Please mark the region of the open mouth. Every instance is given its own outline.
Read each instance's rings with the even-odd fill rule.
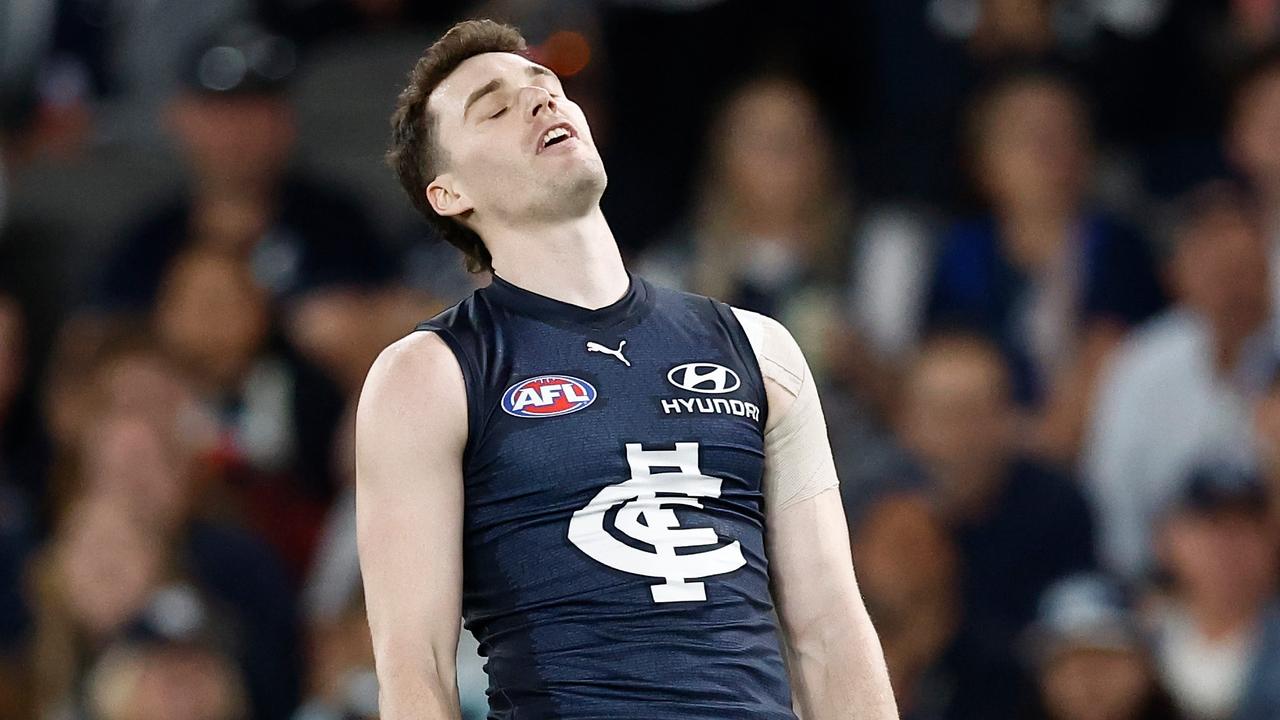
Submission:
[[[550,128],[543,134],[539,150],[543,150],[566,141],[575,136],[570,126],[566,124],[560,124]]]

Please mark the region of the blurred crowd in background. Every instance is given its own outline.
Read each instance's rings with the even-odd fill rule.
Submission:
[[[800,341],[821,384],[861,587],[883,642],[899,704],[907,720],[1276,720],[1280,708],[1280,0],[594,0],[0,0],[0,717],[51,720],[373,719],[377,694],[354,541],[352,414],[362,377],[379,349],[483,283],[414,214],[381,159],[392,102],[416,56],[454,20],[482,15],[515,23],[588,114],[611,177],[604,210],[635,272],[780,318]],[[473,641],[464,633],[459,676],[467,719],[484,717],[484,682]]]

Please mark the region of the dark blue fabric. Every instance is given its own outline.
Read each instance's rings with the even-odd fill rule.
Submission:
[[[1010,263],[1003,250],[996,220],[987,217],[957,224],[942,238],[928,308],[928,325],[933,328],[961,328],[976,331],[1000,343],[1015,371],[1015,388],[1019,401],[1032,404],[1039,398],[1045,378],[1037,377],[1031,362],[1025,332],[1019,325],[1018,308],[1032,281]],[[1165,301],[1153,258],[1143,238],[1107,217],[1095,214],[1083,217],[1079,233],[1082,273],[1078,312],[1080,321],[1107,320],[1126,326],[1136,325],[1164,307]]]
[[[418,329],[437,331],[456,353],[467,382],[471,425],[465,458],[464,617],[479,641],[490,679],[490,719],[582,718],[653,719],[794,718],[769,589],[761,483],[766,395],[759,369],[743,330],[728,307],[704,297],[656,288],[634,275],[626,297],[594,312],[525,291],[499,279]],[[674,449],[677,443],[697,443],[697,471],[721,482],[719,497],[698,497],[701,507],[668,503],[682,529],[713,528],[718,544],[674,549],[678,557],[739,544],[745,566],[703,578],[705,601],[655,602],[655,588],[665,581],[597,562],[569,538],[570,518],[606,488],[630,480],[627,444],[639,444],[645,450]],[[502,408],[502,396],[511,386],[542,375],[570,375],[592,385],[597,399],[579,411],[551,417],[519,417]],[[736,372],[741,386],[730,392],[707,395],[677,388],[667,377],[672,368],[690,362],[714,363]],[[685,412],[684,407],[713,407],[712,398],[757,406],[756,418],[722,412]],[[652,547],[617,531],[617,507],[604,514],[604,527],[619,542],[649,553]],[[626,364],[610,354],[586,351],[588,341],[616,350],[623,339]],[[677,398],[691,404],[667,413]],[[655,476],[675,469],[655,466]]]
[[[1007,648],[994,647],[983,639],[966,635],[963,631],[951,639],[950,644],[916,683],[914,695],[901,704],[902,720],[986,720],[1014,718],[1019,710],[1029,703],[1034,695],[1033,686],[1024,669]]]
[[[962,565],[961,582],[968,636],[989,642],[993,649],[1010,647],[1034,617],[1041,594],[1051,583],[1067,575],[1096,568],[1092,515],[1083,496],[1072,480],[1032,461],[1017,461],[1006,469],[1001,488],[982,516],[966,520],[955,529]]]
[[[291,716],[299,697],[302,662],[294,594],[283,567],[272,550],[256,538],[236,528],[204,521],[194,521],[186,533],[183,554],[189,571],[209,597],[231,614],[240,630],[238,658],[245,680],[255,720],[283,720]]]

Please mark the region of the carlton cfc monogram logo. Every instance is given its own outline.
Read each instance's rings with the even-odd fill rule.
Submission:
[[[718,498],[721,493],[721,479],[702,475],[698,467],[698,443],[676,443],[674,450],[647,450],[637,443],[626,443],[626,455],[632,478],[624,482],[604,488],[583,508],[574,513],[569,524],[568,539],[591,558],[614,569],[633,574],[663,580],[649,589],[656,603],[699,601],[707,600],[705,583],[688,581],[732,572],[746,564],[739,541],[720,545],[721,540],[712,528],[683,528],[670,506],[702,508],[699,498]],[[616,508],[614,527],[618,532],[653,549],[641,549],[616,538],[605,528],[606,516]],[[701,552],[677,554],[676,549],[718,546]],[[677,468],[677,471],[653,472],[657,468]]]

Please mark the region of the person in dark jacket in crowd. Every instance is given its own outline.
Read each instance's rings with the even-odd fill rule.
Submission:
[[[1072,481],[1019,453],[1017,416],[1012,399],[1010,371],[996,345],[975,335],[954,334],[927,339],[918,360],[907,370],[900,423],[902,440],[923,468],[931,495],[955,537],[961,560],[961,597],[967,626],[974,637],[997,646],[1009,644],[1033,618],[1039,597],[1048,585],[1065,574],[1091,569],[1095,564],[1092,520],[1083,496]]]

